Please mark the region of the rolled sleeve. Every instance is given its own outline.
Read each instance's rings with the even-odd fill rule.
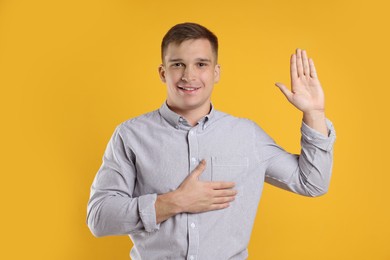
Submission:
[[[325,136],[319,132],[311,128],[303,122],[301,128],[301,153],[298,155],[288,153],[275,144],[270,143],[267,147],[268,153],[270,154],[269,158],[266,162],[266,181],[273,185],[302,195],[315,197],[325,194],[328,190],[332,171],[333,159],[333,148],[336,136],[333,124],[327,118],[326,122],[328,129],[328,136]]]
[[[139,214],[144,226],[145,230],[145,231],[150,232],[157,231],[161,225],[156,223],[156,218],[155,203],[157,198],[157,194],[149,194],[139,197],[138,202],[139,210]]]
[[[332,151],[333,147],[336,137],[336,135],[334,127],[332,123],[329,119],[326,119],[326,124],[328,128],[328,135],[327,137],[315,130],[311,128],[306,124],[303,121],[301,127],[302,139],[315,146],[318,148],[328,152]]]

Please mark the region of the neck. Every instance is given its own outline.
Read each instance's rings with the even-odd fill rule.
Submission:
[[[173,111],[181,116],[186,119],[188,123],[192,126],[194,126],[204,117],[210,113],[211,107],[211,103],[208,103],[200,107],[195,108],[191,109],[184,109],[173,106],[167,102],[168,107]]]

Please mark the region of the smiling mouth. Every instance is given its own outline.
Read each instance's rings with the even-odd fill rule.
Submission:
[[[178,86],[179,89],[187,91],[194,91],[199,89],[199,86],[198,88],[194,87],[182,87]]]

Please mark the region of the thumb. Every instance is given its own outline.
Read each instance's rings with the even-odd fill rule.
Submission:
[[[277,82],[275,84],[281,91],[286,97],[289,101],[290,101],[292,97],[292,93],[284,84]]]
[[[206,161],[204,160],[203,159],[193,171],[192,170],[191,176],[192,176],[197,179],[199,178],[199,177],[205,169],[206,167]]]

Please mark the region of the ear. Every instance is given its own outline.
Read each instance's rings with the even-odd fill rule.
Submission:
[[[218,83],[220,79],[220,65],[218,64],[215,65],[214,74],[214,83]]]
[[[165,73],[165,69],[163,64],[161,64],[158,68],[159,75],[162,82],[165,83],[166,83]]]

